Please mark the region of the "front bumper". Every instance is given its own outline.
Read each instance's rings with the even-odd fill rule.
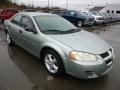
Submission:
[[[96,22],[93,21],[84,21],[84,25],[92,25]]]
[[[95,23],[97,24],[101,24],[105,21],[103,20],[95,20]]]
[[[102,59],[99,55],[97,56],[98,60],[93,62],[87,62],[73,61],[69,61],[69,69],[67,73],[73,76],[83,79],[90,79],[100,77],[105,75],[106,74],[112,69],[113,65],[113,60],[114,56],[112,55],[105,59]]]

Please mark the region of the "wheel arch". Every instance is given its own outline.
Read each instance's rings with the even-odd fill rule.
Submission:
[[[66,72],[66,67],[65,66],[67,65],[65,65],[67,61],[64,53],[61,49],[59,49],[61,48],[56,45],[48,46],[49,45],[51,44],[49,44],[45,46],[41,48],[40,53],[40,60],[44,59],[42,58],[44,51],[49,49],[52,50],[57,53],[61,60],[63,64],[65,70]]]

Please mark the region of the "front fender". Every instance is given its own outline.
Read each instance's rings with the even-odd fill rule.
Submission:
[[[8,25],[6,21],[4,21],[4,27],[5,33],[8,32],[9,32],[9,30]]]
[[[46,42],[45,44],[44,42],[40,48],[40,52],[41,54],[41,50],[44,48],[50,48],[58,53],[61,58],[64,65],[66,71],[67,66],[66,68],[67,64],[66,66],[68,58],[67,57],[66,52],[64,52],[62,48],[58,45],[50,42]],[[40,57],[42,57],[41,55]]]

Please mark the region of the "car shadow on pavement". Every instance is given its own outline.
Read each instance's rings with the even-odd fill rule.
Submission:
[[[27,78],[34,84],[33,89],[34,90],[69,90],[67,89],[72,90],[79,90],[77,89],[86,90],[94,90],[98,88],[100,88],[99,90],[101,90],[106,87],[106,85],[109,80],[108,81],[109,77],[110,76],[106,76],[102,77],[96,79],[84,80],[77,78],[71,76],[66,74],[60,77],[54,77],[49,74],[48,74],[43,65],[41,61],[33,56],[22,49],[20,47],[16,46],[17,47],[8,47],[8,51],[10,59],[21,72],[24,73]],[[80,87],[78,88],[75,87]]]

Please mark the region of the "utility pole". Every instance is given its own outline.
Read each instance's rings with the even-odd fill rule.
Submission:
[[[31,1],[31,5],[33,8],[33,0]]]
[[[15,5],[15,0],[13,2]]]
[[[49,9],[50,1],[49,0],[48,1],[48,7]]]
[[[53,0],[52,1],[52,10],[53,8]]]
[[[66,11],[68,8],[68,0],[66,2]]]

